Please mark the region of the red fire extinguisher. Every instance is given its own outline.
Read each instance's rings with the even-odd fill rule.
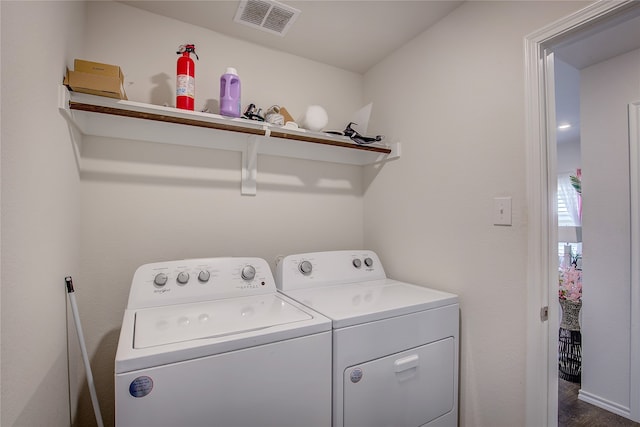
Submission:
[[[177,54],[182,55],[178,58],[177,65],[176,96],[176,107],[181,109],[194,110],[195,88],[195,64],[189,55],[192,53],[199,59],[195,51],[195,45],[191,44],[187,44],[179,47]]]

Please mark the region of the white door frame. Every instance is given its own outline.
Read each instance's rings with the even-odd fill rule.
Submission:
[[[640,274],[640,100],[629,104],[630,189],[631,203],[631,311],[631,337],[630,358],[631,362],[630,371],[630,416],[635,422],[640,422],[640,362],[640,314]]]
[[[527,306],[526,423],[528,427],[557,426],[557,329],[550,330],[550,325],[557,325],[558,305],[555,290],[557,286],[557,274],[552,267],[557,264],[557,230],[553,223],[558,223],[555,209],[556,176],[555,153],[555,130],[550,125],[548,118],[554,107],[548,101],[549,82],[546,70],[546,47],[556,45],[563,39],[595,23],[604,17],[629,7],[634,0],[619,1],[599,1],[567,17],[553,23],[525,37],[524,42],[525,59],[526,143],[528,223]],[[550,321],[541,321],[541,309],[548,307]]]

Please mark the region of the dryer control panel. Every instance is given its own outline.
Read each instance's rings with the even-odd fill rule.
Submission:
[[[142,265],[135,272],[131,286],[127,308],[146,308],[177,304],[263,294],[276,292],[275,282],[268,263],[264,259],[247,257],[226,257],[224,258],[208,258],[161,262]]]
[[[279,290],[289,290],[359,282],[375,280],[386,279],[385,271],[376,253],[369,250],[345,250],[343,251],[334,251],[307,253],[286,256],[279,261],[276,268],[276,283]]]

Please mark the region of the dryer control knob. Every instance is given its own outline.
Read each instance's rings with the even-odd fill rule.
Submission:
[[[164,273],[159,273],[155,276],[154,280],[154,284],[161,287],[165,285],[167,282],[168,278],[166,274]]]
[[[178,283],[183,285],[189,282],[189,275],[187,272],[183,271],[178,274],[176,279]]]
[[[352,263],[355,268],[361,268],[362,262],[360,259],[356,258],[357,259],[353,259]]]
[[[203,270],[199,272],[198,276],[198,280],[201,282],[208,282],[208,281],[210,278],[210,272],[207,270]]]
[[[241,275],[241,277],[245,280],[249,281],[254,279],[255,277],[255,272],[256,274],[255,268],[251,265],[247,265],[242,268]]]
[[[300,263],[298,267],[300,272],[305,275],[309,275],[312,271],[313,267],[311,262],[306,260]]]
[[[367,267],[371,267],[373,264],[373,260],[370,258],[368,257],[364,259],[364,262]]]

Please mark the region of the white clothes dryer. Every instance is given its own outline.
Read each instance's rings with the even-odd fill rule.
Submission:
[[[309,253],[286,256],[279,261],[276,270],[276,283],[281,292],[332,319],[333,335],[332,341],[333,363],[332,385],[333,391],[332,423],[334,427],[383,427],[456,426],[458,422],[459,304],[457,295],[388,279],[379,258],[372,250],[354,250]]]
[[[331,424],[331,321],[278,292],[269,265],[260,258],[208,258],[144,264],[135,271],[121,330],[115,362],[116,426],[123,427],[164,426],[170,427],[327,426]]]

